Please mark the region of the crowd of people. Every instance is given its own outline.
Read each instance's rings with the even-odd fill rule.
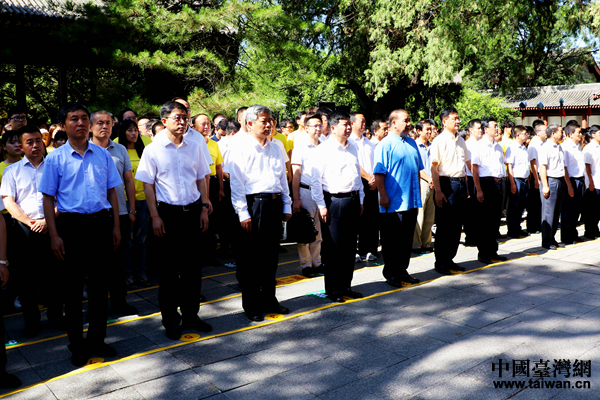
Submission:
[[[309,278],[324,274],[325,293],[334,303],[363,296],[351,288],[355,262],[383,260],[383,276],[393,288],[420,282],[408,273],[411,253],[435,252],[435,271],[448,276],[465,268],[453,262],[463,230],[466,234],[465,245],[478,247],[478,260],[486,264],[507,259],[497,253],[500,222],[505,212],[509,237],[518,238],[541,232],[542,246],[550,250],[580,241],[576,228],[582,215],[587,238],[599,237],[597,204],[600,194],[594,183],[600,178],[600,126],[582,130],[575,120],[563,127],[536,119],[530,128],[490,117],[471,120],[463,131],[457,109],[447,108],[440,113],[440,128],[434,120],[420,120],[413,126],[408,112],[398,108],[385,120],[374,120],[367,130],[365,115],[321,107],[299,112],[295,120],[276,120],[268,106],[239,107],[233,120],[222,114],[191,116],[189,103],[179,96],[163,104],[159,118],[140,117],[128,108],[115,115],[102,109],[91,113],[84,105],[72,102],[59,110],[56,126],[40,127],[28,124],[26,109],[11,108],[1,138],[4,160],[0,165],[0,191],[5,209],[0,224],[0,277],[4,286],[9,280],[23,312],[26,338],[36,337],[40,332],[39,290],[43,291],[49,326],[67,331],[74,366],[84,365],[91,355],[112,357],[117,351],[105,343],[108,303],[115,314],[130,315],[139,312],[126,301],[127,290],[152,285],[146,271],[146,239],[150,235],[161,250],[155,253],[159,284],[159,305],[167,338],[179,340],[182,327],[208,333],[213,328],[199,317],[202,275],[200,266],[189,259],[202,260],[202,265],[219,265],[218,258],[234,257],[244,312],[250,321],[263,321],[265,313],[290,313],[277,299],[275,281],[283,222],[303,211],[311,217],[317,237],[309,243],[298,243],[301,273]],[[88,334],[83,338],[82,292],[88,297]],[[0,387],[18,386],[18,377],[0,372]],[[560,219],[561,243],[554,239]],[[520,224],[527,209],[527,232]],[[431,237],[435,223],[435,246]]]

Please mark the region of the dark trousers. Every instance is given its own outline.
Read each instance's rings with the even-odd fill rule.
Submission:
[[[129,242],[131,235],[131,223],[128,214],[119,216],[120,224],[121,241],[118,247],[112,253],[112,261],[109,266],[108,280],[110,295],[110,301],[113,308],[125,305],[125,298],[127,293],[127,289],[125,280],[128,261],[127,252]]]
[[[108,286],[108,274],[107,267],[111,261],[110,257],[113,250],[113,241],[112,236],[113,222],[111,209],[92,214],[64,213],[57,217],[56,222],[58,233],[63,240],[65,252],[64,261],[56,260],[56,270],[61,279],[59,290],[63,293],[65,300],[65,313],[67,328],[67,332],[70,343],[69,349],[73,352],[82,351],[85,346],[82,331],[83,322],[82,297],[86,274],[87,275],[88,309],[88,318],[89,326],[87,336],[87,342],[93,346],[102,343],[106,335]]]
[[[247,312],[259,312],[275,308],[279,305],[276,295],[276,273],[278,265],[278,248],[281,235],[283,211],[283,203],[281,197],[275,198],[256,198],[251,195],[247,197],[248,210],[251,216],[252,228],[250,232],[244,231],[238,223],[238,232],[234,248],[237,264],[236,276],[242,291],[242,307]]]
[[[539,188],[535,188],[535,179],[532,173],[529,180],[530,181],[529,190],[527,198],[527,212],[528,210],[526,226],[527,224],[527,231],[530,233],[541,231],[541,201],[540,192]]]
[[[216,236],[218,228],[221,224],[220,217],[221,219],[221,203],[219,199],[219,184],[217,176],[210,176],[209,183],[210,187],[209,194],[209,199],[213,207],[213,211],[209,216],[209,226],[207,230],[201,234],[201,246],[203,253],[203,257],[207,259],[214,259],[216,255],[217,240]]]
[[[585,236],[594,239],[600,235],[598,225],[600,221],[600,189],[594,189],[593,191],[585,190],[583,206],[585,210],[584,216],[585,230]]]
[[[549,246],[555,243],[555,235],[558,228],[559,219],[563,201],[565,186],[566,186],[564,178],[554,178],[548,177],[548,183],[550,191],[548,198],[544,198],[542,190],[540,190],[540,197],[542,208],[541,230],[542,234],[542,246]]]
[[[232,204],[231,195],[231,187],[229,181],[224,181],[224,197],[220,204],[221,208],[221,222],[217,227],[221,249],[227,250],[232,243],[237,234],[240,227],[239,219]]]
[[[321,224],[323,242],[321,251],[322,261],[325,266],[325,290],[328,295],[334,292],[342,292],[350,288],[354,270],[357,233],[358,235],[358,222],[360,215],[360,200],[358,196],[352,197],[337,198],[326,192],[324,192],[324,199],[328,210],[329,218],[328,222]]]
[[[371,190],[366,180],[362,179],[365,196],[363,200],[363,212],[359,219],[358,244],[358,254],[365,257],[367,253],[377,254],[378,245],[379,243],[379,209],[378,190]]]
[[[577,227],[583,201],[583,197],[586,189],[584,178],[577,178],[571,177],[570,181],[574,191],[574,196],[572,197],[569,195],[566,187],[561,212],[561,241],[565,243],[570,243],[575,241],[578,237]]]
[[[521,230],[521,218],[527,202],[527,198],[529,191],[529,185],[527,179],[514,178],[516,189],[516,193],[513,194],[510,190],[510,184],[509,186],[507,220],[508,235],[517,235]]]
[[[441,176],[440,179],[441,192],[445,195],[447,201],[444,201],[441,208],[436,205],[436,223],[437,227],[434,250],[437,266],[441,266],[448,267],[453,265],[453,261],[458,249],[465,212],[473,213],[473,210],[466,211],[467,197],[467,188],[465,179],[452,178]]]
[[[498,245],[496,239],[499,229],[502,210],[502,193],[503,179],[499,180],[494,180],[496,178],[480,177],[480,186],[484,196],[483,202],[477,201],[477,219],[478,237],[477,244],[479,257],[486,258],[496,255],[498,250]]]
[[[465,243],[476,244],[478,235],[476,225],[476,212],[469,212],[464,215],[463,221],[465,236]],[[475,188],[473,178],[472,176],[466,176],[468,192],[470,197],[466,201],[467,206],[466,207],[467,210],[475,210],[477,201]]]
[[[410,210],[400,212],[380,213],[382,250],[384,261],[383,276],[387,279],[394,277],[401,278],[405,276],[410,262],[412,243],[412,239],[417,219],[418,209],[408,209]]]
[[[200,225],[201,205],[199,201],[188,206],[185,211],[180,207],[162,203],[158,204],[158,213],[164,225],[165,234],[162,238],[156,236],[156,243],[159,248],[159,290],[158,297],[163,326],[168,327],[178,326],[182,319],[191,322],[197,319],[200,306],[200,296],[202,280],[202,270],[195,251],[199,243],[201,229]],[[181,316],[177,311],[178,306],[181,311]]]

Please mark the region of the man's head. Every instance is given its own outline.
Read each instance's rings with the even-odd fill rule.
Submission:
[[[377,119],[372,123],[371,127],[372,135],[376,137],[379,141],[383,140],[388,134],[388,126],[387,122],[380,120],[382,119]]]
[[[440,119],[445,130],[449,131],[451,133],[455,134],[459,131],[461,121],[459,117],[458,112],[455,108],[449,107],[442,110],[440,114]]]
[[[226,136],[227,134],[227,128],[229,124],[229,120],[223,119],[216,124],[215,129],[215,133],[220,137]]]
[[[241,124],[237,121],[231,120],[233,121],[229,121],[228,124],[226,131],[226,135],[235,135],[241,128]]]
[[[481,127],[484,135],[491,141],[497,140],[497,122],[493,117],[489,117],[481,120]]]
[[[546,123],[545,121],[540,119],[537,119],[533,121],[532,125],[535,131],[538,126],[543,125],[544,129],[546,128]]]
[[[253,105],[246,110],[245,115],[245,121],[248,132],[258,140],[262,142],[272,133],[272,125],[273,115],[270,109],[263,105]]]
[[[323,127],[322,122],[322,116],[317,113],[313,114],[309,114],[305,115],[304,125],[307,133],[312,139],[317,139],[321,136]]]
[[[468,122],[468,129],[470,136],[471,137],[472,137],[477,141],[481,139],[483,137],[483,133],[481,125],[481,120],[477,119],[474,119]]]
[[[328,120],[328,115],[332,113],[331,109],[327,107],[319,107],[316,111],[316,113],[320,114],[322,117],[323,131],[323,133],[326,137],[329,133],[329,126],[331,125]]]
[[[171,100],[184,106],[187,111],[188,120],[190,118],[191,114],[190,105],[187,101],[187,100],[181,97],[176,97]]]
[[[283,134],[287,137],[290,133],[294,131],[295,128],[292,120],[288,118],[285,118],[281,120],[279,124],[281,128]]]
[[[562,142],[563,138],[563,132],[562,128],[559,124],[553,123],[554,124],[549,124],[547,128],[546,127],[546,132],[549,139],[558,144],[558,143]]]
[[[89,137],[90,125],[90,112],[85,105],[78,103],[68,103],[59,110],[57,117],[57,119],[60,125],[61,129],[65,130],[69,139],[87,139]]]
[[[404,134],[408,134],[412,127],[410,121],[410,116],[406,110],[402,109],[398,109],[391,112],[388,118],[389,125],[390,131],[398,135]]]
[[[245,107],[242,107],[238,108],[236,112],[237,120],[240,123],[241,129],[245,131],[246,129],[246,124],[245,115],[248,108],[248,107],[243,106]]]
[[[514,134],[514,138],[520,146],[526,143],[529,137],[529,135],[528,131],[526,127],[522,125],[516,125],[513,130]]]
[[[592,138],[592,140],[595,140],[599,145],[600,143],[600,127],[596,126],[598,125],[594,125],[590,127],[588,133]]]
[[[336,110],[327,115],[327,122],[331,133],[335,137],[342,143],[344,143],[350,135],[352,131],[352,128],[350,120],[350,116],[347,112],[340,110]],[[322,129],[325,130],[325,127]]]
[[[136,122],[137,124],[137,114],[130,108],[124,108],[117,114],[117,118],[119,123],[126,120],[132,120]]]
[[[213,126],[215,126],[216,127],[219,122],[223,120],[227,120],[227,118],[224,114],[218,113],[213,116],[212,121]]]
[[[564,132],[573,142],[577,144],[581,143],[582,137],[581,133],[581,129],[578,125],[572,124],[571,125],[567,125],[564,130]]]
[[[185,134],[188,127],[187,123],[189,118],[187,108],[181,103],[174,101],[170,101],[161,106],[161,118],[162,122],[166,128],[172,135],[177,136]]]
[[[44,144],[42,136],[40,129],[36,126],[32,125],[27,125],[22,127],[17,131],[22,150],[23,152],[30,160],[43,157],[44,153]]]
[[[514,126],[515,128],[515,123],[512,121],[506,120],[502,122],[501,127],[503,134],[508,137],[513,138],[514,138],[513,131]]]
[[[192,118],[192,124],[194,128],[204,136],[210,136],[211,132],[211,125],[210,118],[205,114],[198,114]]]
[[[299,126],[304,126],[305,124],[305,119],[307,114],[306,111],[301,111],[296,114],[296,124]]]
[[[433,129],[429,121],[425,120],[421,120],[416,124],[415,128],[417,136],[417,138],[422,140],[426,142],[430,141],[431,134]]]
[[[534,126],[534,131],[536,136],[543,142],[545,142],[549,136],[548,135],[546,131],[546,127],[544,123],[540,124],[538,122],[538,124]]]
[[[91,126],[92,136],[97,139],[102,140],[109,139],[111,135],[112,131],[113,123],[112,115],[108,112],[104,110],[100,110],[91,114]],[[134,121],[132,120],[126,120],[122,122],[129,121]]]
[[[16,131],[23,126],[27,125],[27,113],[25,108],[20,107],[12,107],[8,112],[8,119],[12,130]]]
[[[146,126],[150,119],[145,117],[143,117],[138,120],[138,129],[141,134],[146,135],[146,130],[147,130]]]
[[[352,133],[358,136],[362,136],[366,126],[366,121],[364,115],[361,113],[351,113],[350,115],[350,119],[352,127]]]

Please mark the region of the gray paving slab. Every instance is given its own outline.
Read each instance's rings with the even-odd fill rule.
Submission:
[[[274,347],[261,351],[246,355],[249,359],[267,369],[276,373],[280,373],[297,368],[301,366],[315,362],[319,360],[323,359],[323,355],[307,350],[291,342],[285,342]]]
[[[209,364],[241,355],[242,351],[234,348],[227,342],[226,338],[220,337],[222,338],[214,338],[169,350],[168,352],[191,368],[195,368],[204,365]]]
[[[392,382],[388,382],[384,383],[370,378],[364,378],[320,395],[319,398],[325,400],[339,400],[352,399],[375,400],[385,399],[394,400],[402,400],[411,398],[410,394],[404,391],[402,386]]]
[[[329,392],[359,379],[359,374],[353,370],[342,366],[330,360],[324,359],[281,374],[280,375],[285,380],[303,388],[309,392],[318,396],[324,393]]]
[[[217,395],[221,392],[213,385],[205,380],[193,371],[187,370],[178,373],[162,377],[161,378],[138,384],[134,386],[135,390],[142,395],[145,400],[169,400],[192,399],[202,399]]]
[[[285,399],[296,399],[303,400],[316,398],[315,396],[299,386],[287,381],[278,375],[240,387],[224,393],[227,398],[231,400],[259,400],[270,399],[274,400]]]
[[[23,391],[13,394],[5,398],[12,400],[33,400],[31,399],[40,400],[58,400],[58,396],[57,398],[48,387],[47,385],[41,384]],[[1,389],[0,395],[10,392],[5,389]]]
[[[510,399],[519,389],[497,389],[490,386],[482,386],[481,382],[465,377],[455,377],[436,385],[426,390],[418,393],[419,399],[436,400],[453,400],[459,398],[465,399],[498,400]]]
[[[326,359],[346,368],[356,372],[359,376],[364,377],[388,367],[399,363],[407,359],[396,352],[391,351],[387,348],[380,346],[378,342],[364,344],[360,346],[350,346],[336,352]]]
[[[163,376],[173,374],[188,369],[188,365],[182,362],[167,352],[160,352],[146,355],[121,362],[112,365],[111,368],[121,376],[128,384],[133,385],[155,379]]]
[[[239,356],[210,364],[194,369],[194,371],[205,380],[209,382],[222,391],[227,391],[233,389],[258,381],[260,381],[278,374],[268,369],[263,367],[246,356]]]
[[[93,369],[79,374],[68,376],[58,380],[45,383],[60,400],[76,399],[77,400],[95,397],[126,387],[128,384],[124,379],[109,366]]]
[[[146,400],[135,388],[131,387],[121,389],[99,396],[93,399],[100,400]]]

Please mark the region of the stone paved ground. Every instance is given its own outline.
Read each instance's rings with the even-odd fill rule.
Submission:
[[[203,291],[209,302],[201,307],[200,316],[214,327],[212,334],[195,337],[185,330],[181,341],[167,340],[157,311],[157,288],[134,291],[127,299],[140,310],[139,316],[116,319],[108,329],[107,341],[118,350],[119,355],[77,370],[71,364],[63,333],[45,328],[35,342],[21,342],[22,315],[5,316],[8,339],[18,342],[8,349],[8,369],[24,381],[22,390],[0,392],[0,396],[12,399],[199,399],[389,399],[572,399],[597,398],[596,390],[600,385],[600,241],[587,242],[551,252],[540,247],[540,235],[501,243],[500,253],[511,258],[506,262],[486,267],[476,260],[476,248],[461,248],[455,260],[468,269],[467,273],[443,278],[433,270],[433,255],[413,258],[409,271],[424,282],[419,285],[398,290],[387,285],[381,275],[382,266],[357,264],[353,284],[366,298],[337,305],[312,294],[323,289],[323,278],[300,279],[295,245],[287,245],[288,253],[281,255],[278,276],[284,278],[277,294],[282,304],[293,310],[289,316],[260,323],[250,323],[241,312],[241,300],[233,269],[205,267]],[[575,377],[553,376],[555,359],[571,361],[570,375],[578,373],[579,360],[590,361],[591,376]],[[522,388],[507,385],[530,384],[535,385],[588,381],[592,389]],[[529,377],[513,377],[513,361],[530,361]],[[499,360],[510,365],[499,379]],[[494,388],[494,381],[505,380],[504,388]],[[535,377],[545,373],[546,359],[550,378]]]

